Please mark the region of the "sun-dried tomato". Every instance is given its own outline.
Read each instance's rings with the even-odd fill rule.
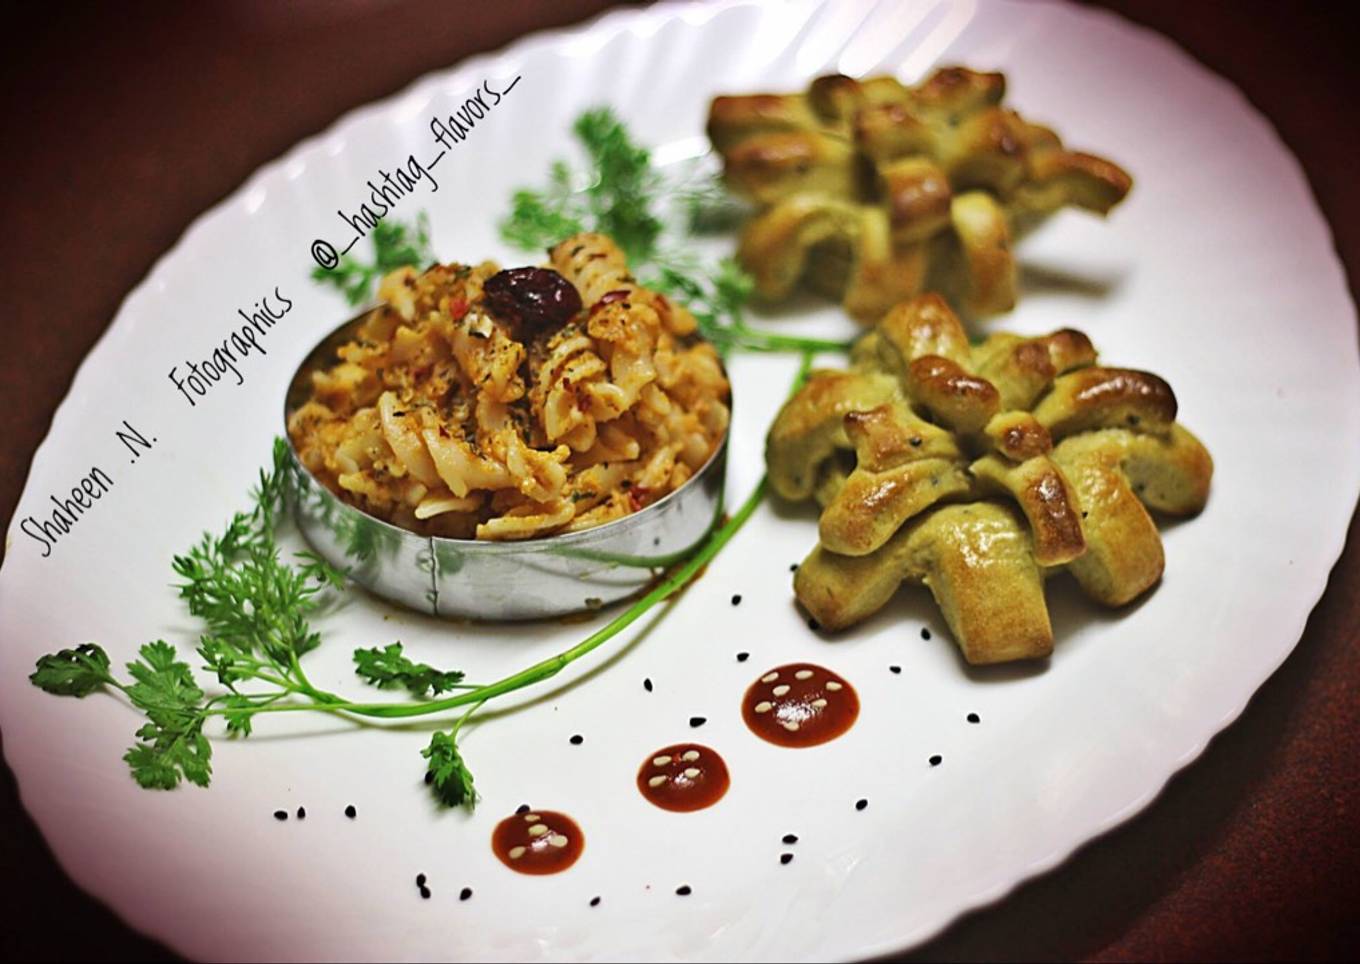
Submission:
[[[510,325],[519,337],[542,331],[556,330],[571,320],[582,308],[581,298],[575,287],[559,273],[550,269],[534,267],[523,267],[500,271],[488,279],[483,286],[485,303],[494,316]]]

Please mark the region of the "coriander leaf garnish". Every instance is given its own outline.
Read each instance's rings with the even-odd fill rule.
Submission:
[[[134,704],[145,711],[151,721],[159,726],[175,729],[186,728],[202,709],[203,692],[196,684],[189,665],[177,659],[177,651],[162,639],[142,646],[139,651],[141,659],[128,663],[127,669],[134,682],[124,689]]]
[[[402,643],[396,642],[382,648],[356,649],[353,654],[357,674],[369,683],[383,689],[404,687],[414,696],[438,695],[456,688],[464,678],[462,671],[441,671],[423,663],[417,663],[404,656]]]
[[[586,168],[578,173],[563,159],[552,162],[545,187],[522,188],[512,193],[510,214],[499,223],[502,239],[519,249],[539,252],[582,230],[608,233],[624,250],[641,283],[662,292],[689,306],[703,334],[724,354],[737,349],[764,351],[844,351],[846,342],[776,334],[751,328],[742,313],[754,287],[751,277],[731,258],[709,264],[691,254],[687,238],[691,232],[724,228],[732,223],[734,210],[714,176],[668,175],[652,166],[650,151],[634,142],[623,122],[607,107],[597,107],[580,114],[571,128],[586,157]]]
[[[123,759],[129,764],[134,778],[142,787],[150,789],[174,789],[183,778],[201,787],[208,787],[211,777],[211,745],[202,732],[202,719],[194,726],[183,731],[173,731],[147,724],[137,731],[136,736],[141,742],[129,749]]]
[[[228,736],[235,736],[248,737],[252,731],[252,708],[257,704],[248,697],[237,694],[230,694],[223,699],[222,704],[224,708],[224,720]]]
[[[202,733],[205,716],[204,693],[196,684],[189,665],[179,660],[175,648],[158,639],[139,648],[140,658],[127,664],[127,671],[134,682],[120,687],[134,705],[150,720],[135,733],[139,742],[123,756],[138,783],[147,788],[173,789],[183,778],[199,786],[208,786],[211,774],[211,746]]]
[[[477,797],[472,774],[465,765],[456,742],[457,729],[450,733],[438,731],[433,734],[429,743],[422,753],[428,762],[428,772],[431,778],[430,786],[437,799],[448,807],[462,806],[470,810],[474,808]]]
[[[31,682],[48,693],[82,698],[97,689],[114,682],[110,672],[110,660],[104,650],[96,644],[86,643],[78,646],[74,649],[64,649],[52,654],[43,655],[37,662],[36,670],[29,677]]]
[[[421,212],[412,226],[393,219],[382,219],[375,225],[370,236],[373,249],[373,261],[365,264],[352,254],[345,254],[333,269],[316,266],[310,276],[320,283],[333,285],[341,291],[351,305],[359,305],[371,299],[374,282],[392,270],[409,265],[428,265],[435,260],[430,249],[429,222],[426,213]]]

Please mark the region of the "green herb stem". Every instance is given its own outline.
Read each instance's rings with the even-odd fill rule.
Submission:
[[[294,703],[261,707],[253,712],[266,713],[320,710],[380,719],[402,719],[436,714],[471,704],[480,704],[550,678],[616,636],[652,608],[684,587],[731,539],[757,508],[766,491],[766,480],[763,476],[759,483],[731,518],[714,530],[706,541],[680,566],[621,614],[574,646],[493,683],[448,698],[420,703],[401,702],[369,703],[347,701],[337,696],[318,691],[304,692],[316,703]],[[226,709],[209,709],[208,716],[231,712]]]
[[[574,646],[500,680],[455,696],[423,703],[365,703],[345,701],[333,694],[314,692],[306,694],[321,701],[314,704],[290,704],[261,707],[256,713],[322,710],[378,719],[400,719],[431,715],[475,703],[473,711],[488,701],[553,677],[563,669],[616,636],[654,607],[685,587],[730,541],[749,519],[764,498],[768,479],[763,475],[756,486],[730,518],[713,530],[707,539],[676,569],[621,614]],[[796,391],[806,379],[811,367],[812,354],[805,351],[791,391]]]

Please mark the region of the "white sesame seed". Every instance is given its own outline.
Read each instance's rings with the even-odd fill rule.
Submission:
[[[773,708],[772,704],[766,700],[755,704],[754,710],[757,714],[768,712]]]
[[[828,705],[828,701],[824,698],[820,698],[814,701],[810,704],[815,708],[823,708]]]
[[[539,823],[533,825],[529,828],[528,832],[531,837],[537,837],[549,832],[546,825]]]
[[[566,847],[569,841],[567,837],[559,833],[556,833],[549,836],[547,839],[548,844],[553,847],[558,848]]]
[[[785,729],[791,732],[799,731],[801,725],[795,721],[784,721],[782,724]]]
[[[667,782],[668,778],[666,775],[659,775],[651,777],[648,781],[648,786],[655,788]]]
[[[825,685],[826,690],[833,692],[841,690],[843,688],[842,684],[833,680],[827,682]]]
[[[653,758],[652,762],[653,766],[660,767],[665,766],[672,762],[672,757],[668,755],[661,755]]]
[[[814,674],[812,670],[804,669],[805,670],[800,670],[795,673],[795,679],[800,680],[805,680],[811,678]]]
[[[526,852],[527,848],[523,846],[517,846],[510,849],[509,856],[512,860],[520,859]]]
[[[691,749],[681,756],[681,760],[685,762],[692,762],[699,759],[700,755],[699,751]]]
[[[761,682],[768,683],[773,682],[779,678],[778,672],[772,672],[761,678]]]
[[[772,694],[776,697],[781,697],[789,692],[790,686],[786,684],[773,687]]]
[[[702,771],[698,768],[691,767],[684,770],[683,775],[687,778],[692,780],[699,776]]]
[[[541,821],[541,815],[530,813],[524,816],[525,823],[535,823]]]

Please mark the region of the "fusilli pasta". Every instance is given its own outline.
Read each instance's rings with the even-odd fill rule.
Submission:
[[[579,234],[550,251],[550,268],[501,272],[494,263],[437,265],[422,274],[408,267],[384,277],[378,292],[385,304],[363,321],[354,339],[337,350],[338,362],[312,374],[312,396],[289,416],[289,434],[303,464],[331,490],[366,512],[422,534],[456,538],[523,539],[600,525],[641,509],[682,485],[711,457],[728,429],[730,388],[715,349],[697,336],[694,317],[682,306],[636,283],[618,246],[604,234]],[[546,283],[565,310],[545,323],[531,300],[517,306],[514,291]]]

